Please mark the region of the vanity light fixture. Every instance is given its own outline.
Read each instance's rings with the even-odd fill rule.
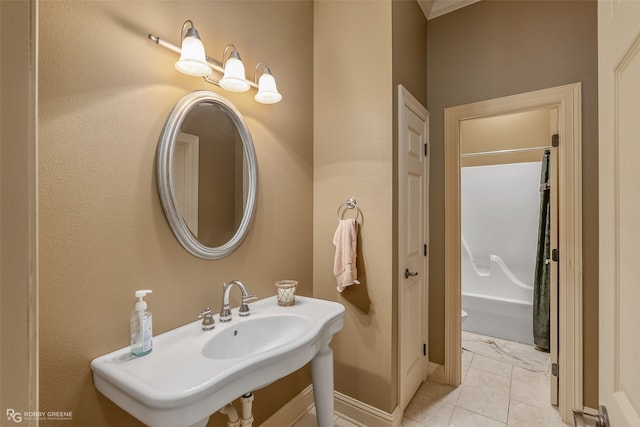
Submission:
[[[205,76],[211,74],[213,70],[207,63],[204,47],[198,33],[191,20],[186,20],[183,25],[181,32],[181,39],[182,45],[180,58],[175,64],[175,68],[181,72],[189,75],[198,76]],[[191,27],[187,28],[188,24]]]
[[[249,90],[250,86],[245,76],[245,69],[239,54],[234,45],[230,44],[225,47],[223,54],[223,62],[224,74],[222,78],[219,82],[220,87],[230,91],[239,92],[244,92]],[[226,57],[228,49],[232,49],[228,58]]]
[[[258,80],[258,91],[254,98],[258,102],[265,104],[271,104],[279,102],[282,98],[282,96],[277,89],[275,80],[269,68],[264,62],[260,62],[256,67],[254,71],[254,80],[256,79],[257,73],[260,66],[262,65],[263,69],[263,73]]]
[[[223,60],[219,61],[206,55],[204,47],[195,26],[191,20],[186,20],[182,26],[181,35],[181,48],[163,40],[158,35],[148,34],[150,40],[181,55],[175,65],[176,69],[188,75],[201,76],[208,82],[219,86],[229,91],[242,92],[247,91],[252,87],[257,89],[257,93],[254,98],[258,103],[269,104],[277,103],[282,99],[282,95],[278,92],[274,78],[268,66],[263,62],[258,63],[254,72],[254,81],[246,80],[244,65],[237,50],[233,44],[227,45],[223,52]],[[262,74],[258,81],[257,74],[262,66]]]

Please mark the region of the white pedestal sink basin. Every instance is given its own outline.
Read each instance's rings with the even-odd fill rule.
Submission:
[[[329,343],[333,335],[343,328],[344,308],[341,304],[307,297],[296,297],[296,305],[288,307],[277,306],[276,296],[252,302],[250,317],[239,317],[235,308],[231,322],[220,323],[217,314],[215,329],[202,332],[200,320],[154,337],[154,350],[148,355],[137,358],[131,356],[129,346],[99,357],[91,362],[95,387],[103,394],[123,409],[147,425],[157,427],[175,427],[205,424],[210,415],[245,393],[259,389],[311,362],[318,427],[333,426],[333,358]]]
[[[273,348],[279,347],[295,340],[310,329],[311,325],[308,318],[297,315],[283,314],[275,314],[271,316],[239,318],[242,322],[237,322],[216,334],[213,334],[204,346],[202,352],[204,356],[213,359],[235,359],[261,353]]]

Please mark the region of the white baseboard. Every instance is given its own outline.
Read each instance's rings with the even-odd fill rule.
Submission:
[[[401,427],[402,412],[398,406],[391,414],[352,398],[334,390],[334,411],[337,416],[359,426],[366,427]],[[309,385],[290,401],[281,408],[268,419],[259,427],[277,427],[290,426],[300,419],[314,406],[313,391],[312,385]]]
[[[312,385],[309,385],[291,400],[282,407],[268,419],[259,426],[262,427],[277,427],[290,426],[293,424],[306,414],[314,405],[313,389]]]
[[[334,390],[334,402],[336,415],[354,424],[364,427],[400,427],[402,418],[402,412],[398,405],[395,409],[393,413],[389,413],[359,401]]]

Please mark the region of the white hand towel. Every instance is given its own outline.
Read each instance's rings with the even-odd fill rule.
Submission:
[[[357,270],[356,266],[357,250],[357,229],[358,225],[355,219],[340,220],[333,239],[333,243],[336,247],[334,263],[334,273],[337,283],[337,289],[340,293],[349,285],[361,283],[357,279]]]

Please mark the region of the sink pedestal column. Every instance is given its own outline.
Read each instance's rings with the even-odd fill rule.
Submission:
[[[329,338],[322,346],[320,350],[311,361],[314,398],[316,411],[317,423],[318,427],[333,427],[334,405],[333,393],[334,389],[333,362],[333,352],[329,344],[332,338]]]

